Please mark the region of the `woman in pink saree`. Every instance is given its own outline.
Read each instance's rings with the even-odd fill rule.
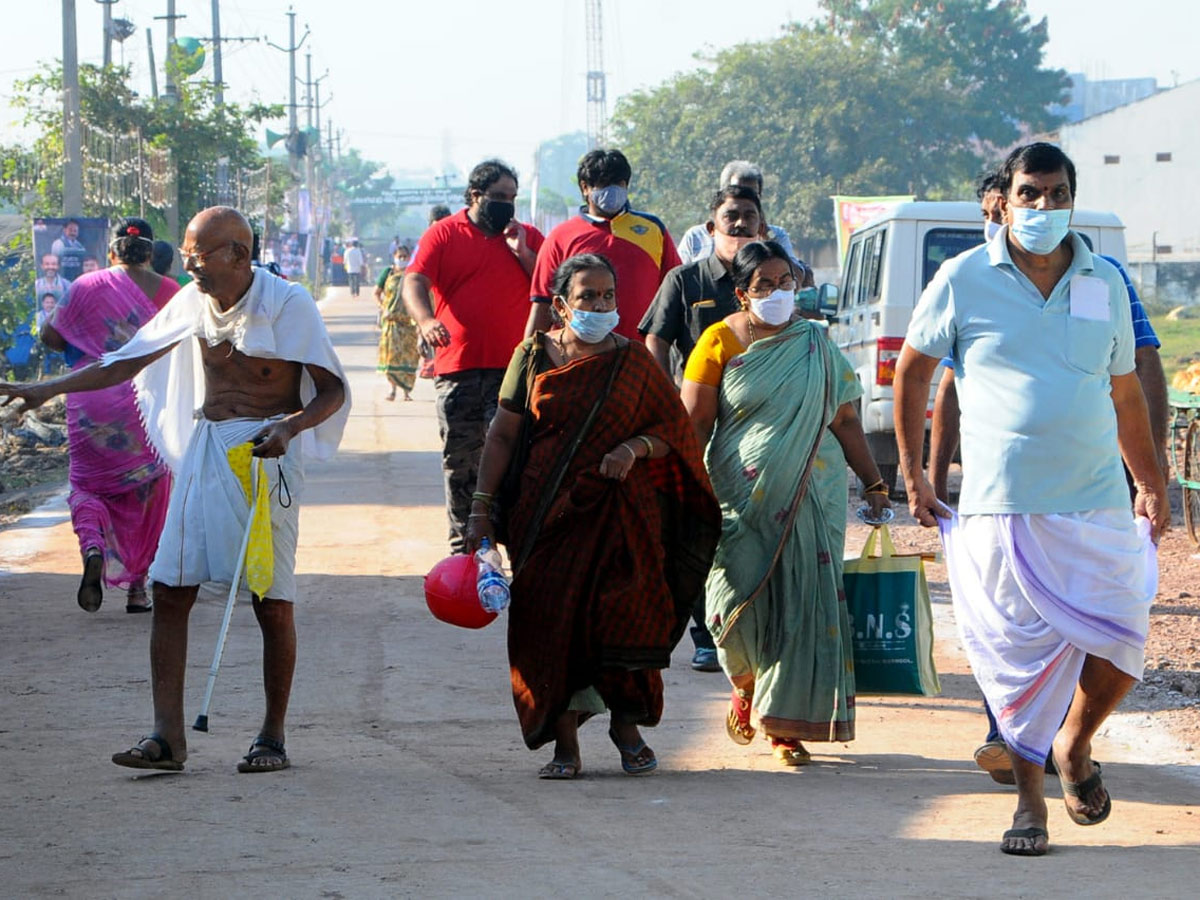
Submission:
[[[126,612],[145,612],[151,608],[144,581],[164,523],[171,483],[170,472],[151,447],[139,415],[132,383],[126,382],[101,391],[67,395],[67,418],[70,464],[70,510],[83,558],[83,575],[77,596],[79,605],[88,612],[99,610],[103,597],[102,584],[127,589]],[[118,222],[110,248],[110,268],[82,275],[74,281],[49,322],[42,328],[41,339],[51,348],[65,351],[74,369],[124,345],[143,324],[153,317],[179,288],[173,280],[155,274],[150,267],[154,238],[149,224],[139,218],[127,218]]]

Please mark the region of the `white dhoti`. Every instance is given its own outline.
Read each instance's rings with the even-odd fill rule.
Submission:
[[[972,515],[939,520],[959,634],[973,671],[1009,748],[1036,765],[1043,763],[1070,704],[1087,654],[1101,657],[1136,679],[1142,678],[1150,606],[1157,590],[1157,563],[1148,520],[1140,518],[1135,523],[1129,510],[1108,509],[1070,514]]]
[[[148,573],[152,580],[170,586],[190,586],[208,582],[231,583],[238,566],[238,556],[251,511],[250,503],[227,458],[228,449],[250,440],[274,420],[240,418],[220,421],[198,420],[176,477],[158,550]],[[263,473],[269,486],[271,527],[274,561],[273,580],[264,597],[292,602],[296,599],[295,557],[298,535],[299,502],[303,487],[300,440],[292,440],[284,457],[263,460]]]

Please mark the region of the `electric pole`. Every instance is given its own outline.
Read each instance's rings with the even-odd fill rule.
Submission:
[[[289,62],[289,131],[286,143],[289,154],[289,168],[294,174],[297,170],[303,144],[298,131],[297,117],[296,68],[295,54],[309,37],[308,27],[298,43],[295,37],[295,12],[290,6],[286,14],[289,19],[289,42],[287,47],[280,47],[267,39],[266,43],[273,48],[287,53]],[[292,188],[288,213],[290,218],[288,231],[297,231],[297,223],[295,217],[298,211],[299,201],[298,189]]]
[[[166,20],[167,26],[167,49],[165,61],[165,100],[172,105],[177,99],[177,94],[175,80],[175,69],[178,64],[175,55],[172,51],[175,44],[175,23],[177,19],[186,18],[186,15],[177,15],[175,11],[175,0],[167,0],[167,14],[163,16],[154,16],[156,20]]]
[[[213,64],[213,79],[215,91],[215,102],[217,106],[223,105],[222,42],[220,26],[220,19],[219,0],[212,0],[211,5]]]
[[[63,100],[64,106],[63,129],[64,152],[63,173],[63,216],[78,216],[82,214],[83,197],[82,184],[82,146],[80,112],[80,103],[75,0],[62,0],[63,58]]]
[[[146,35],[148,52],[149,70],[150,75],[153,101],[157,102],[159,98],[157,78],[152,33],[151,28],[146,27]]]
[[[103,13],[103,67],[111,66],[112,60],[111,46],[113,37],[112,30],[112,5],[119,1],[117,0],[95,0],[95,2],[102,4],[104,8]]]

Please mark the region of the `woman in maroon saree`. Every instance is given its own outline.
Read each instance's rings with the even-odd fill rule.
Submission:
[[[126,612],[147,612],[151,607],[144,581],[163,526],[171,483],[169,472],[151,447],[139,416],[132,384],[127,381],[110,389],[67,395],[67,419],[70,465],[70,509],[83,560],[84,572],[77,596],[79,605],[89,613],[99,609],[102,599],[102,585],[127,588]],[[129,217],[118,224],[110,248],[110,268],[82,275],[75,280],[40,336],[53,349],[66,351],[74,369],[91,363],[106,352],[120,348],[180,289],[173,280],[158,275],[149,268],[154,239],[148,222]]]
[[[487,436],[467,534],[472,547],[494,533],[489,511],[522,436],[522,418],[529,416],[519,494],[508,515],[508,551],[514,567],[508,641],[513,695],[525,743],[533,750],[554,739],[555,757],[538,772],[542,778],[570,779],[581,771],[577,726],[606,708],[612,712],[609,733],[627,774],[649,773],[658,763],[638,729],[659,723],[663,704],[661,669],[666,667],[709,568],[721,522],[692,426],[670,382],[643,346],[612,334],[616,321],[615,275],[606,259],[590,254],[566,259],[555,275],[553,304],[565,327],[528,339],[516,349],[501,391],[500,408]]]

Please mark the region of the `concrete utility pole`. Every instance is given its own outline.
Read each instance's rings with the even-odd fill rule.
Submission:
[[[83,199],[82,184],[82,143],[80,113],[80,103],[75,0],[62,0],[63,60],[63,101],[64,105],[63,128],[64,153],[63,172],[63,216],[78,216],[82,214]]]
[[[306,78],[305,82],[306,88],[305,98],[306,106],[306,125],[307,129],[311,130],[313,126],[313,85],[311,59],[312,55],[311,52],[306,52]]]
[[[152,32],[151,28],[146,27],[146,35],[148,52],[149,70],[150,75],[153,101],[157,102],[159,98],[156,67],[155,62]]]
[[[215,101],[218,106],[223,105],[222,40],[221,36],[219,0],[212,0],[211,5],[212,37],[213,67],[213,79],[215,91]]]
[[[175,23],[177,19],[187,18],[182,14],[176,15],[175,0],[167,0],[167,14],[163,16],[155,16],[156,20],[166,20],[167,26],[167,49],[165,61],[165,85],[164,92],[166,102],[173,104],[177,99],[177,93],[175,81],[175,68],[177,64],[171,50],[175,44]]]
[[[119,1],[117,0],[95,0],[95,2],[102,4],[104,8],[103,13],[103,66],[108,67],[112,62],[112,52],[111,54],[113,36],[112,31],[112,5]]]
[[[295,12],[290,6],[286,14],[289,19],[289,42],[287,47],[278,46],[267,39],[266,43],[273,48],[287,53],[289,62],[289,126],[287,144],[289,155],[289,169],[294,173],[298,170],[300,143],[297,120],[296,67],[296,53],[308,38],[310,32],[306,26],[305,33],[297,43],[295,35]],[[290,218],[287,230],[296,231],[299,200],[298,188],[294,188],[290,193],[288,214]]]

